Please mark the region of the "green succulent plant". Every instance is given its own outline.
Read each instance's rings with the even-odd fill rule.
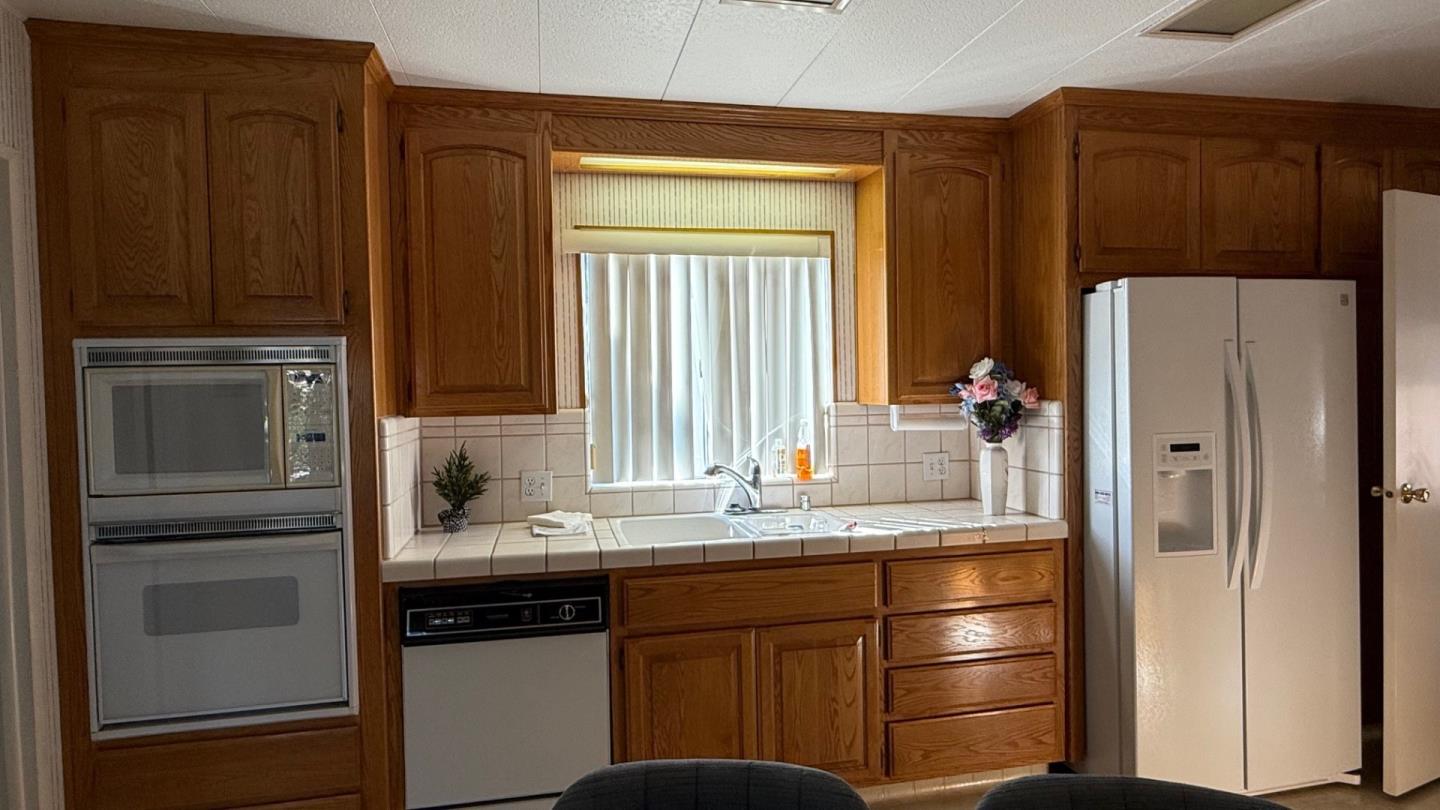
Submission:
[[[487,472],[477,472],[464,443],[456,449],[451,451],[443,464],[434,468],[432,472],[432,485],[437,495],[454,510],[461,510],[472,500],[485,493],[491,475]]]

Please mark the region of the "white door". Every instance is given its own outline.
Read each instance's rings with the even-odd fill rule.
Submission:
[[[1359,553],[1356,406],[1355,285],[1351,281],[1239,280],[1240,358],[1250,421],[1251,519],[1242,529],[1245,542],[1244,609],[1247,791],[1263,792],[1330,779],[1361,767]]]
[[[1384,501],[1384,605],[1383,658],[1384,705],[1383,789],[1396,796],[1440,777],[1440,630],[1435,621],[1440,614],[1440,502],[1429,504],[1428,486],[1440,486],[1440,421],[1435,398],[1440,391],[1440,239],[1440,196],[1388,190],[1384,195],[1384,482],[1376,482],[1390,494]],[[1422,491],[1424,497],[1406,497],[1406,486]]]

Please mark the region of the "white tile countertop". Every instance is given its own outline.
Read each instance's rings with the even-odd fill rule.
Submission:
[[[453,535],[436,529],[419,532],[395,556],[381,565],[385,582],[410,582],[443,579],[586,571],[649,566],[869,552],[904,549],[1065,538],[1068,534],[1067,522],[1020,513],[997,516],[981,515],[978,500],[946,501],[818,508],[813,512],[859,523],[844,532],[659,544],[651,546],[626,546],[617,540],[609,519],[595,519],[584,537],[536,538],[527,523],[479,524]]]

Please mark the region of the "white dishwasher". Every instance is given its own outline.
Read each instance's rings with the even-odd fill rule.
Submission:
[[[563,790],[582,775],[611,762],[607,587],[605,578],[401,589],[400,595],[406,795],[406,808],[486,808],[490,810],[548,809]]]

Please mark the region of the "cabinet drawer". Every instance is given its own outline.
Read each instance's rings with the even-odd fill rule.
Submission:
[[[1054,594],[1057,566],[1054,552],[1048,551],[977,557],[893,562],[887,565],[887,604],[903,608],[951,603],[992,604],[1050,600]]]
[[[626,629],[708,625],[737,627],[758,624],[791,623],[805,618],[842,617],[871,611],[877,606],[877,580],[874,562],[855,563],[702,574],[636,578],[624,581],[623,600]]]
[[[1056,638],[1055,607],[1051,604],[1025,607],[892,617],[887,620],[889,658],[893,661],[906,661],[1043,649],[1053,644]]]
[[[1057,691],[1057,674],[1054,656],[1046,656],[1009,660],[921,667],[890,671],[888,682],[888,708],[895,716],[922,717],[969,711],[989,707],[1054,701]]]
[[[890,777],[910,779],[961,773],[968,773],[1058,761],[1062,757],[1059,709],[1054,705],[1045,705],[944,718],[893,723],[889,727]]]

